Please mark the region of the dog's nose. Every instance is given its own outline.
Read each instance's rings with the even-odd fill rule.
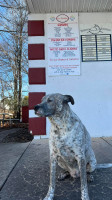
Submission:
[[[34,106],[34,110],[37,111],[39,109],[39,105],[35,105],[37,106]]]

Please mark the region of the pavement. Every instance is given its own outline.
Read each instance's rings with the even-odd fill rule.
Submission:
[[[31,142],[25,143],[2,143],[2,141],[8,134],[13,133],[14,133],[20,129],[18,128],[14,128],[12,129],[0,132],[0,190],[3,187],[6,181],[14,168],[19,161],[21,157],[27,148],[30,143]]]
[[[0,143],[0,200],[43,200],[48,190],[49,182],[49,154],[48,139],[43,139],[39,140],[34,140],[28,143],[8,143],[6,144]],[[88,184],[90,200],[112,200],[112,167],[107,169],[98,169],[93,172],[94,182]],[[69,178],[62,181],[56,180],[56,188],[54,200],[81,200],[80,193],[80,179],[75,179]],[[112,163],[112,137],[108,138],[105,137],[101,138],[92,138],[92,143],[93,147],[98,163]],[[57,167],[57,174],[62,170],[58,167]]]

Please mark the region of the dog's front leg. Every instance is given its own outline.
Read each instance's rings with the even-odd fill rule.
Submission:
[[[88,188],[87,183],[86,167],[86,162],[85,158],[81,157],[83,158],[79,158],[78,161],[80,173],[81,187],[81,199],[84,200],[89,200]]]
[[[51,157],[50,162],[50,184],[49,189],[47,195],[44,199],[45,200],[53,200],[55,188],[55,183],[56,179],[55,181],[56,177],[55,179],[56,175],[56,157],[55,159],[52,155]]]

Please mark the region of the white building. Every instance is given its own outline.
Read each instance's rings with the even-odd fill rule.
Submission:
[[[48,134],[50,125],[47,119],[36,117],[33,110],[34,105],[39,104],[43,95],[51,93],[59,93],[72,95],[75,101],[75,105],[71,107],[80,118],[86,126],[92,137],[107,136],[112,136],[112,42],[111,38],[112,34],[112,4],[111,0],[60,0],[26,0],[28,6],[29,14],[28,20],[29,46],[28,50],[29,52],[29,128],[33,135],[37,135],[42,138],[48,137]]]

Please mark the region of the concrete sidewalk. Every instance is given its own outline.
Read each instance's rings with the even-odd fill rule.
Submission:
[[[12,172],[16,165],[19,161],[19,160],[24,153],[30,143],[31,142],[25,143],[2,143],[2,140],[8,135],[12,133],[14,133],[19,130],[21,129],[19,128],[12,128],[14,129],[5,130],[1,131],[0,134],[0,191],[1,189],[4,185],[10,175],[11,171]]]
[[[49,156],[48,139],[43,139],[41,140],[33,140],[28,147],[24,152],[10,174],[2,189],[0,193],[0,199],[3,200],[42,200],[45,196],[48,190],[49,182]],[[96,170],[93,174],[95,179],[93,183],[89,183],[88,185],[90,197],[90,200],[112,200],[112,168],[107,169],[102,169]],[[70,178],[61,182],[57,180],[56,185],[55,197],[54,200],[81,200],[80,193],[80,179],[74,180]],[[96,156],[98,163],[112,163],[112,138],[93,138],[92,143]],[[59,167],[58,167],[57,173],[61,172]],[[21,143],[20,146],[21,149]],[[5,161],[5,155],[4,158]],[[10,155],[9,158],[10,161]],[[16,145],[15,148],[16,150]]]

